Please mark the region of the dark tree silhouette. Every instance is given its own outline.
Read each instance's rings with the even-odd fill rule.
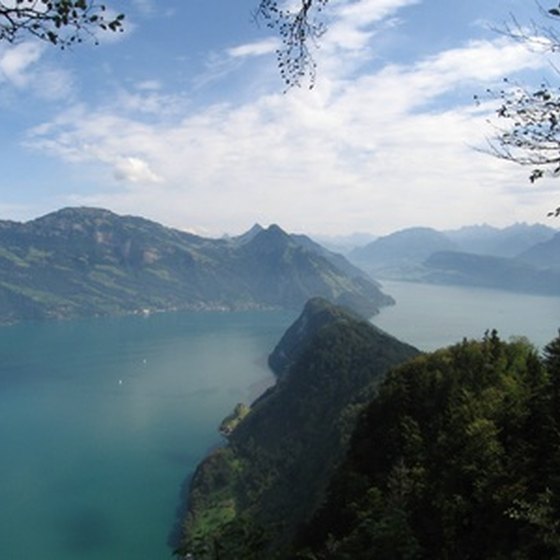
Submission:
[[[267,26],[278,31],[282,40],[282,45],[276,52],[278,65],[281,76],[287,87],[300,86],[306,81],[313,88],[316,74],[316,64],[313,57],[312,48],[316,46],[317,41],[327,29],[318,16],[329,0],[301,0],[297,10],[281,9],[277,0],[261,0],[255,16],[266,22]]]
[[[92,37],[95,41],[95,31],[123,31],[124,14],[110,16],[105,4],[98,3],[94,0],[0,0],[0,40],[12,43],[31,36],[63,48],[83,41],[85,37]],[[283,9],[277,0],[259,0],[255,15],[255,19],[264,21],[269,28],[277,30],[282,40],[282,45],[277,51],[277,60],[281,76],[287,87],[300,86],[305,82],[313,87],[316,69],[312,51],[318,38],[325,32],[325,26],[318,16],[329,0],[302,0],[296,9]]]
[[[60,47],[64,48],[83,41],[85,37],[92,37],[96,43],[95,32],[99,30],[117,32],[123,30],[124,14],[109,16],[105,4],[99,4],[92,0],[0,0],[0,41],[14,43],[27,37],[34,37]]]
[[[505,79],[503,88],[499,91],[487,90],[489,96],[500,101],[496,113],[500,122],[496,127],[496,134],[489,142],[489,151],[497,157],[532,168],[528,178],[533,182],[546,175],[560,176],[560,88],[548,83],[542,83],[537,87],[530,87],[512,83]],[[560,21],[560,4],[557,6],[546,9],[539,5],[540,20],[523,25],[514,18],[500,31],[509,37],[539,52],[555,55],[560,49],[560,36],[556,30]],[[560,215],[560,206],[548,214],[555,216]]]

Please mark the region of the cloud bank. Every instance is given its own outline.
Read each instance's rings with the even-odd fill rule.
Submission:
[[[394,21],[403,9],[419,2],[412,0],[364,0],[338,3],[331,15],[330,29],[318,55],[320,77],[313,91],[292,90],[285,94],[269,89],[244,102],[189,106],[189,91],[165,93],[159,83],[122,92],[113,104],[102,107],[78,105],[28,132],[27,146],[77,165],[94,165],[98,180],[111,187],[100,194],[72,197],[73,203],[103,206],[122,212],[142,214],[178,227],[203,229],[214,233],[239,232],[256,222],[278,223],[290,230],[327,233],[366,231],[382,233],[413,225],[428,224],[443,228],[465,223],[510,223],[517,219],[538,220],[548,208],[543,191],[530,191],[524,171],[475,151],[489,133],[482,109],[472,102],[472,96],[499,79],[521,71],[541,69],[546,63],[540,56],[504,39],[471,41],[407,65],[387,63],[363,71],[363,65],[377,56],[375,40],[378,29]],[[222,56],[245,61],[260,59],[275,48],[273,39],[228,48]],[[14,76],[22,76],[34,53],[27,53],[18,64],[4,64]],[[259,72],[259,64],[243,69]]]

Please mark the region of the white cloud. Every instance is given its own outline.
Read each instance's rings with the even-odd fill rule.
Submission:
[[[165,117],[178,115],[185,111],[189,104],[188,98],[178,94],[167,94],[158,90],[154,87],[147,87],[145,85],[134,92],[122,89],[117,95],[117,103],[125,113],[137,113]]]
[[[147,162],[139,158],[130,156],[119,158],[114,165],[114,175],[117,180],[122,181],[145,184],[162,182],[162,178],[155,174],[150,168]]]
[[[228,49],[227,54],[234,58],[261,56],[267,54],[273,53],[281,45],[277,39],[266,39],[259,41],[241,45]]]
[[[390,23],[392,14],[405,7],[418,4],[421,0],[355,0],[337,3],[331,7],[332,11],[331,21],[328,26],[328,30],[322,43],[322,48],[329,50],[336,48],[346,50],[359,50],[368,46],[376,25]]]
[[[140,82],[135,85],[136,89],[143,91],[160,91],[163,87],[160,81],[156,80],[146,80],[141,82]]]
[[[209,228],[215,232],[243,230],[254,222],[277,222],[291,230],[343,232],[349,229],[380,232],[426,222],[438,227],[450,227],[460,223],[515,219],[521,211],[525,220],[537,215],[542,198],[515,187],[525,181],[525,172],[472,150],[485,139],[484,118],[472,102],[472,96],[494,80],[523,69],[534,69],[544,64],[540,57],[504,40],[471,42],[407,66],[391,65],[349,80],[342,51],[363,50],[370,25],[392,16],[397,8],[413,4],[413,0],[345,2],[338,10],[346,39],[337,38],[321,55],[338,58],[312,92],[293,90],[286,94],[258,95],[250,102],[238,105],[214,105],[190,114],[186,105],[181,108],[182,118],[142,121],[141,110],[157,116],[163,93],[149,86],[117,99],[117,106],[106,109],[75,108],[30,134],[29,144],[73,162],[98,163],[100,174],[109,169],[117,179],[112,192],[85,197],[74,197],[74,202],[106,206],[118,211],[143,214],[177,226]],[[259,54],[258,44],[246,45],[230,57],[247,57]],[[471,93],[458,100],[455,96],[467,85]],[[451,97],[442,107],[435,104],[443,95]],[[217,73],[227,71],[217,63]]]
[[[64,69],[50,64],[44,60],[45,46],[37,41],[20,43],[14,46],[6,46],[0,50],[0,86],[16,89],[18,93],[23,90],[30,93],[35,97],[42,100],[55,101],[63,98],[70,99],[74,85],[72,74]]]
[[[0,54],[0,73],[4,80],[19,88],[27,86],[32,79],[31,69],[40,59],[44,49],[42,45],[37,42],[26,42],[4,49]]]

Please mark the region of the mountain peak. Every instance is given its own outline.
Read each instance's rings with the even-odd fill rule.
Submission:
[[[349,272],[327,260],[318,248],[304,248],[276,224],[264,229],[257,224],[248,234],[254,237],[245,242],[216,240],[200,238],[139,217],[118,215],[102,208],[65,208],[24,224],[3,222],[0,227],[3,249],[0,280],[5,288],[0,299],[0,322],[31,318],[74,317],[95,314],[124,313],[147,309],[234,309],[291,308],[298,307],[311,296],[320,295],[340,303],[346,302],[368,315],[374,314],[380,305],[390,303],[373,282],[363,278],[356,279]]]
[[[256,233],[251,240],[256,246],[269,247],[269,248],[276,247],[283,247],[288,244],[293,243],[289,234],[288,234],[276,224],[271,224],[267,229],[262,229]]]
[[[265,229],[260,232],[265,234],[269,237],[285,238],[289,239],[290,236],[279,226],[276,224],[272,224],[267,228]]]
[[[276,224],[270,224],[268,228],[266,228],[267,231],[272,232],[280,232],[285,233],[283,229],[279,226]]]
[[[90,218],[115,218],[119,216],[109,210],[101,208],[81,206],[83,207],[66,207],[32,220],[33,222],[38,223],[45,221],[76,219]]]
[[[240,235],[236,236],[232,239],[235,243],[242,244],[249,242],[261,232],[265,229],[258,223],[255,223],[250,229]]]

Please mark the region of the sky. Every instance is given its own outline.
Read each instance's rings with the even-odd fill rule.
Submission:
[[[204,236],[237,235],[259,222],[263,227],[275,222],[287,231],[334,236],[366,231],[380,236],[410,226],[428,226],[443,230],[484,223],[501,227],[517,222],[559,224],[545,215],[560,203],[558,178],[529,183],[529,170],[481,152],[493,130],[487,119],[496,111],[491,103],[476,104],[472,97],[503,86],[503,79],[537,85],[544,79],[559,80],[547,56],[512,41],[500,32],[513,14],[523,24],[538,16],[537,5],[528,0],[332,0],[323,13],[327,30],[313,51],[318,70],[314,87],[285,89],[276,66],[277,33],[253,17],[258,0],[106,0],[109,9],[126,14],[124,33],[101,35],[97,46],[90,42],[64,51],[22,37],[16,45],[0,44],[0,145],[2,152],[0,179],[0,219],[26,221],[66,206],[104,207],[119,214],[137,215]]]

